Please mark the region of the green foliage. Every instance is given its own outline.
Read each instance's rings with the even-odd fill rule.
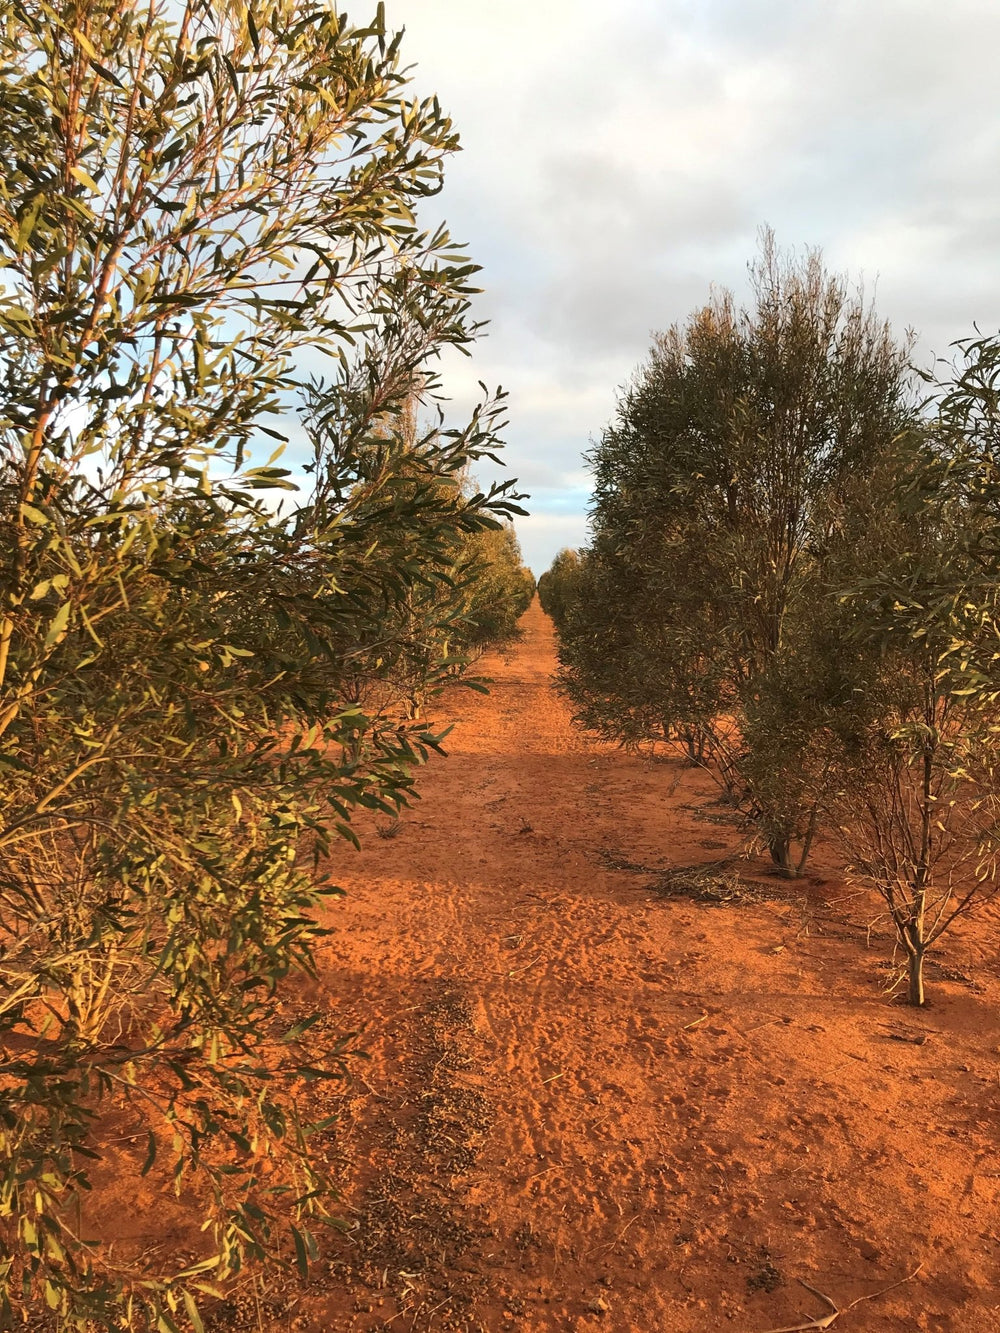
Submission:
[[[558,629],[564,625],[569,608],[577,595],[577,587],[582,574],[582,562],[579,552],[565,547],[558,552],[549,568],[538,581],[538,594],[542,610],[551,617]]]
[[[417,673],[425,697],[452,677],[456,663],[439,647],[466,625],[466,594],[456,590],[455,552],[517,510],[508,484],[470,496],[461,483],[471,460],[496,451],[502,403],[486,399],[465,426],[411,437],[412,394],[435,398],[434,357],[443,346],[469,344],[470,265],[442,232],[421,233],[414,216],[458,142],[435,100],[407,101],[397,39],[385,31],[381,7],[368,27],[286,0],[259,9],[211,0],[152,5],[86,0],[39,6],[0,0],[0,810],[0,1042],[0,1270],[4,1317],[43,1326],[172,1330],[197,1319],[193,1301],[251,1261],[316,1254],[315,1224],[328,1215],[330,1188],[309,1154],[311,1127],[300,1113],[304,1083],[338,1074],[345,1050],[280,1027],[271,999],[284,976],[312,970],[319,908],[336,889],[321,870],[358,806],[394,812],[413,794],[413,770],[441,738],[404,714],[397,665],[429,641]],[[200,1202],[205,1251],[195,1265],[141,1264],[88,1241],[88,1190],[101,1182],[102,1117],[125,1106],[140,1114],[149,1136],[132,1164]],[[298,413],[312,446],[309,489],[298,494],[276,455],[257,463]],[[329,373],[306,384],[300,368],[308,350],[328,360]]]
[[[909,1000],[924,1003],[923,959],[953,921],[995,891],[999,812],[996,760],[1000,601],[1000,493],[996,481],[1000,340],[967,343],[955,380],[939,387],[938,403],[918,413],[909,399],[903,353],[859,306],[847,306],[811,262],[800,275],[769,270],[755,317],[735,316],[725,298],[659,343],[594,455],[597,478],[593,546],[584,556],[560,624],[562,678],[583,723],[620,742],[681,736],[694,759],[708,760],[735,793],[779,867],[801,872],[818,826],[840,838],[853,879],[880,894],[907,964]]]
[[[827,803],[857,878],[881,894],[907,962],[909,1001],[924,1003],[924,956],[954,920],[995,892],[997,833],[1000,817],[996,761],[995,671],[1000,580],[995,560],[997,521],[991,498],[991,454],[962,386],[971,364],[956,383],[944,386],[937,414],[924,431],[898,441],[893,474],[882,487],[854,496],[852,531],[843,539],[836,559],[841,585],[841,666],[853,679],[849,706],[840,708],[828,740],[836,784]]]
[[[385,559],[385,578],[395,582],[393,602],[384,606],[377,633],[373,638],[364,624],[346,626],[341,648],[344,665],[340,686],[344,697],[370,715],[395,717],[401,708],[410,720],[417,719],[444,679],[455,680],[485,644],[470,616],[478,604],[499,624],[506,616],[512,630],[524,589],[515,577],[507,588],[499,587],[484,553],[496,552],[498,560],[520,558],[508,525],[481,519],[480,510],[496,510],[499,497],[504,513],[523,513],[502,487],[485,496],[474,488],[467,466],[461,464],[462,450],[452,453],[447,467],[427,466],[427,460],[441,455],[444,444],[456,436],[442,432],[440,422],[418,431],[421,376],[416,377],[396,421],[379,424],[369,447],[373,478],[391,461],[392,513],[380,506],[381,519],[395,526],[380,544]],[[465,515],[443,534],[430,561],[423,546],[414,545],[405,517],[411,505],[432,519],[441,509]],[[476,442],[465,457],[479,457],[499,429],[499,402],[477,413],[473,423]],[[336,413],[331,420],[314,394],[310,431],[315,445],[338,437],[343,425]]]
[[[755,306],[739,312],[727,293],[656,340],[650,359],[621,397],[616,418],[590,455],[594,471],[593,542],[561,633],[562,680],[584,723],[620,740],[683,736],[694,758],[711,757],[730,791],[755,822],[778,864],[792,874],[807,850],[817,813],[816,766],[809,741],[825,707],[822,670],[798,693],[813,632],[795,623],[800,614],[808,621],[824,587],[822,555],[844,486],[867,474],[912,415],[905,349],[895,346],[887,328],[837,279],[827,276],[815,252],[798,263],[781,257],[768,234],[753,273]]]
[[[911,552],[909,562],[880,562],[877,581],[869,586],[869,613],[877,631],[896,642],[914,639],[932,644],[955,692],[974,699],[984,708],[994,707],[1000,695],[998,643],[1000,639],[1000,393],[1000,337],[966,340],[958,344],[958,362],[949,378],[937,385],[928,446],[902,474],[893,501],[899,516],[914,524],[929,513],[947,515],[948,541],[936,543],[932,560],[924,562],[918,549]]]
[[[517,636],[517,622],[530,605],[535,593],[535,581],[531,571],[524,566],[519,543],[512,527],[506,526],[499,529],[480,531],[464,543],[460,554],[470,580],[465,608],[466,623],[460,632],[460,642],[466,650],[478,651],[487,647],[511,642]]]

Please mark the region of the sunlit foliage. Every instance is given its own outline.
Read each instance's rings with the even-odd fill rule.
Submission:
[[[463,486],[470,462],[496,450],[501,403],[487,398],[463,427],[438,424],[416,443],[409,428],[413,395],[433,406],[437,352],[470,343],[470,266],[442,231],[422,233],[414,210],[437,189],[457,136],[435,100],[411,100],[380,6],[368,26],[289,0],[271,2],[71,0],[49,6],[0,0],[0,935],[0,1038],[0,1276],[7,1319],[167,1331],[193,1321],[198,1288],[278,1253],[307,1263],[331,1198],[299,1114],[302,1081],[337,1075],[341,1053],[277,1022],[271,996],[285,975],[311,970],[323,897],[336,891],[323,869],[358,805],[393,812],[412,794],[412,772],[439,740],[403,709],[394,669],[417,641],[434,645],[419,661],[422,698],[453,677],[456,663],[439,645],[465,630],[466,600],[454,592],[455,551],[515,511],[508,483],[481,495]],[[194,1266],[86,1245],[88,1187],[101,1176],[101,1118],[128,1106],[149,1131],[122,1169],[151,1171],[196,1202],[205,1248]],[[274,450],[301,423],[311,447],[306,488],[296,491]]]

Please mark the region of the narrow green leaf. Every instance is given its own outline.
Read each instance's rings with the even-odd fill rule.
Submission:
[[[186,1288],[181,1292],[185,1309],[196,1333],[205,1333],[204,1326],[195,1302],[190,1292]]]
[[[71,603],[67,601],[62,604],[49,626],[44,642],[44,648],[51,648],[64,637],[69,624],[71,609]]]
[[[302,1234],[296,1227],[292,1226],[291,1230],[295,1247],[297,1267],[303,1277],[308,1277],[309,1263],[306,1243]]]

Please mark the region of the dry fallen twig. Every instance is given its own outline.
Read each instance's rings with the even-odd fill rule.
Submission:
[[[705,1012],[701,1017],[685,1025],[681,1030],[687,1032],[699,1026],[708,1020],[712,1016]]]
[[[876,1298],[908,1282],[917,1276],[923,1268],[923,1261],[910,1274],[872,1293],[857,1298],[842,1309],[836,1306],[832,1299],[802,1279],[797,1279],[802,1286],[826,1305],[830,1311],[827,1315],[815,1317],[811,1320],[794,1325],[768,1329],[764,1333],[810,1333],[814,1330],[828,1330],[838,1318],[859,1304]]]
[[[799,1283],[829,1307],[831,1312],[827,1315],[794,1325],[766,1330],[766,1333],[805,1333],[809,1330],[823,1330],[829,1328],[842,1312],[830,1298],[800,1278]]]
[[[642,1213],[638,1213],[630,1219],[610,1243],[596,1247],[592,1250],[588,1252],[588,1257],[597,1253],[602,1250],[609,1254],[624,1236],[631,1227],[640,1217]]]
[[[739,1035],[745,1038],[750,1034],[765,1027],[777,1024],[786,1021],[782,1016],[777,1016],[766,1019],[762,1022],[758,1023],[744,1031],[740,1031]]]

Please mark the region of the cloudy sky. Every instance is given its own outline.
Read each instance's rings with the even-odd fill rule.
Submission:
[[[484,269],[479,314],[492,322],[472,364],[448,370],[456,405],[470,401],[477,377],[510,390],[509,464],[531,495],[531,517],[517,527],[527,560],[540,574],[559,547],[583,542],[589,486],[581,455],[613,413],[616,390],[644,357],[653,331],[665,328],[705,300],[713,283],[743,292],[759,226],[771,224],[783,248],[820,245],[832,267],[862,278],[883,316],[920,334],[917,357],[926,366],[956,338],[1000,326],[1000,4],[993,0],[618,0],[387,0],[388,21],[407,30],[403,48],[418,93],[437,92],[461,133],[465,151],[453,161],[439,211]]]

